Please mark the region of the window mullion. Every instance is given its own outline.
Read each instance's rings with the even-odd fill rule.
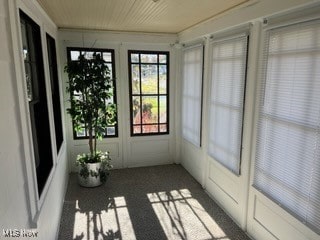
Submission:
[[[140,92],[139,101],[140,99],[139,103],[140,107],[139,105],[140,111],[140,132],[142,135],[143,131],[143,114],[142,109],[143,111],[142,104],[142,75],[141,68],[142,70],[141,65],[141,54],[139,54],[139,87]],[[131,90],[132,92],[132,89]]]
[[[140,109],[140,112],[138,116],[132,115],[135,114],[131,111],[131,136],[144,135],[150,135],[167,134],[169,133],[168,126],[168,122],[161,123],[161,119],[168,119],[168,96],[167,92],[168,86],[168,72],[169,52],[145,51],[128,50],[129,55],[128,60],[130,66],[137,65],[139,73],[134,72],[134,69],[129,68],[130,86],[132,86],[134,73],[140,82],[139,91],[141,92],[137,94],[132,88],[129,89],[131,98],[134,96],[138,97],[140,101],[139,105]],[[138,121],[138,117],[141,119],[139,124],[142,131],[135,130],[134,125]],[[160,96],[165,96],[167,105],[165,106],[160,106],[162,97]],[[161,85],[161,75],[166,82]],[[132,100],[130,108],[134,109]],[[161,65],[166,67],[160,69]],[[161,128],[162,124],[166,129]],[[162,89],[165,93],[161,93]]]
[[[159,54],[157,54],[157,98],[158,104],[157,108],[158,116],[158,132],[160,132],[160,69],[159,58]]]

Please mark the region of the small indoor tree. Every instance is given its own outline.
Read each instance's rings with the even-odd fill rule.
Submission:
[[[93,185],[99,185],[105,182],[110,169],[111,169],[109,152],[102,152],[97,150],[97,141],[102,139],[106,132],[107,127],[116,123],[116,107],[111,100],[113,96],[113,81],[108,67],[100,54],[94,54],[92,59],[87,59],[82,53],[77,61],[69,61],[65,68],[65,72],[68,72],[69,84],[66,91],[70,94],[70,108],[67,109],[67,113],[72,117],[74,131],[79,132],[85,128],[88,134],[89,153],[78,155],[76,163],[80,166],[79,174],[86,183],[82,184],[80,179],[80,185],[92,185],[90,181],[97,182]],[[91,167],[90,164],[99,163],[99,168]]]

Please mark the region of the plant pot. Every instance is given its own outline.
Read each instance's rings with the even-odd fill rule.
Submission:
[[[89,176],[85,178],[84,177],[80,175],[81,166],[79,166],[78,177],[78,181],[81,186],[86,187],[96,187],[101,185],[102,183],[100,179],[100,173],[99,175],[101,164],[101,162],[97,162],[99,163],[86,163],[86,166],[89,171]]]

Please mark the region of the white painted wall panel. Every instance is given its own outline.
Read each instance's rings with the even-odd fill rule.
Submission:
[[[170,146],[170,139],[156,140],[157,139],[151,140],[133,140],[130,144],[129,150],[130,156],[128,163],[128,167],[147,166],[166,164],[172,163],[172,156],[171,152],[173,151]]]
[[[239,185],[239,181],[238,177],[234,175],[222,166],[220,165],[219,167],[219,163],[215,162],[216,161],[209,160],[209,169],[208,180],[212,182],[211,184],[215,184],[218,187],[228,196],[237,204],[238,204],[239,198],[239,190],[240,192]]]
[[[181,145],[181,163],[188,172],[200,183],[202,183],[203,179],[203,169],[202,165],[204,161],[203,153],[203,149],[198,147],[183,139],[181,139],[182,144]]]
[[[145,141],[136,141],[131,143],[131,154],[135,156],[136,155],[140,155],[147,154],[145,155],[161,154],[166,152],[169,153],[169,141],[167,140],[160,140],[154,141],[156,140],[150,141],[152,140],[147,140]]]
[[[255,202],[255,207],[254,205],[255,210],[253,218],[256,221],[263,227],[266,229],[273,229],[272,234],[271,232],[269,233],[279,239],[297,239],[301,240],[305,239],[305,236],[298,231],[284,219],[280,217],[279,216],[273,209],[264,204],[262,199],[260,200],[256,195]]]
[[[256,233],[257,239],[268,240],[274,239],[289,240],[293,239],[298,240],[313,239],[315,240],[320,238],[317,234],[313,233],[305,226],[301,224],[298,220],[294,218],[269,199],[265,198],[262,194],[255,190],[254,191],[254,196],[252,201],[253,213],[252,218],[249,219],[250,224],[249,231],[251,233]]]
[[[98,144],[98,149],[102,151],[108,151],[110,152],[110,156],[112,160],[111,164],[112,164],[115,169],[120,168],[122,168],[122,163],[121,156],[122,156],[120,148],[119,142],[111,142],[105,143],[107,142],[103,142]],[[70,156],[69,163],[73,171],[77,171],[77,169],[75,165],[75,161],[77,157],[78,154],[88,153],[88,144],[86,140],[80,140],[78,141],[74,141],[75,143],[72,148],[73,149],[69,149]]]
[[[13,64],[12,49],[10,25],[8,7],[8,2],[5,0],[0,0],[0,29],[1,35],[0,39],[1,43],[0,48],[0,70],[1,74],[0,101],[0,111],[1,115],[0,120],[0,131],[1,135],[0,140],[0,160],[1,164],[0,171],[0,190],[1,194],[0,201],[0,229],[12,227],[13,228],[21,226],[28,227],[28,210],[26,193],[24,189],[25,185],[25,179],[22,171],[23,165],[23,152],[21,148],[22,142],[21,144],[22,138],[20,132],[18,105],[17,94],[15,91],[15,80],[13,74]]]
[[[50,239],[55,239],[57,238],[60,225],[60,220],[62,212],[62,209],[64,201],[65,193],[67,189],[68,178],[69,178],[68,162],[66,158],[66,149],[67,148],[63,147],[61,155],[61,159],[58,159],[59,163],[56,168],[53,177],[52,181],[41,211],[39,218],[38,228],[39,234],[39,239],[45,240]]]
[[[56,34],[56,30],[48,19],[39,8],[35,1],[30,1],[23,3],[19,0],[0,0],[0,70],[1,74],[0,101],[0,130],[1,134],[0,141],[0,160],[1,164],[0,171],[0,238],[2,238],[2,229],[28,229],[32,227],[38,232],[40,240],[55,239],[57,234],[62,208],[62,204],[66,187],[68,172],[66,157],[66,146],[64,142],[58,157],[55,155],[55,162],[52,180],[47,185],[47,189],[46,193],[42,198],[42,204],[39,208],[36,226],[31,220],[31,205],[37,205],[30,197],[28,189],[32,180],[28,175],[26,171],[26,166],[29,159],[26,153],[31,152],[26,148],[32,148],[32,145],[24,144],[29,141],[25,134],[27,130],[22,128],[23,123],[21,119],[26,119],[27,110],[21,111],[24,105],[20,103],[19,89],[23,87],[24,78],[18,78],[23,75],[20,71],[23,63],[18,46],[20,42],[19,36],[20,26],[20,22],[17,17],[18,5],[25,11],[31,14],[36,12],[36,18],[42,22],[41,26],[47,25],[47,30]],[[46,52],[46,46],[43,46],[43,51]]]

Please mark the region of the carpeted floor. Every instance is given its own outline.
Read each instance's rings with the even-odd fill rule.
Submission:
[[[77,178],[76,174],[71,174],[62,214],[59,238],[61,240],[81,240],[119,239],[124,240],[163,240],[167,239],[202,240],[212,239],[217,240],[249,240],[245,233],[212,201],[199,185],[184,168],[179,165],[165,165],[152,167],[113,170],[106,184],[100,187],[91,189],[80,187],[77,183]]]

